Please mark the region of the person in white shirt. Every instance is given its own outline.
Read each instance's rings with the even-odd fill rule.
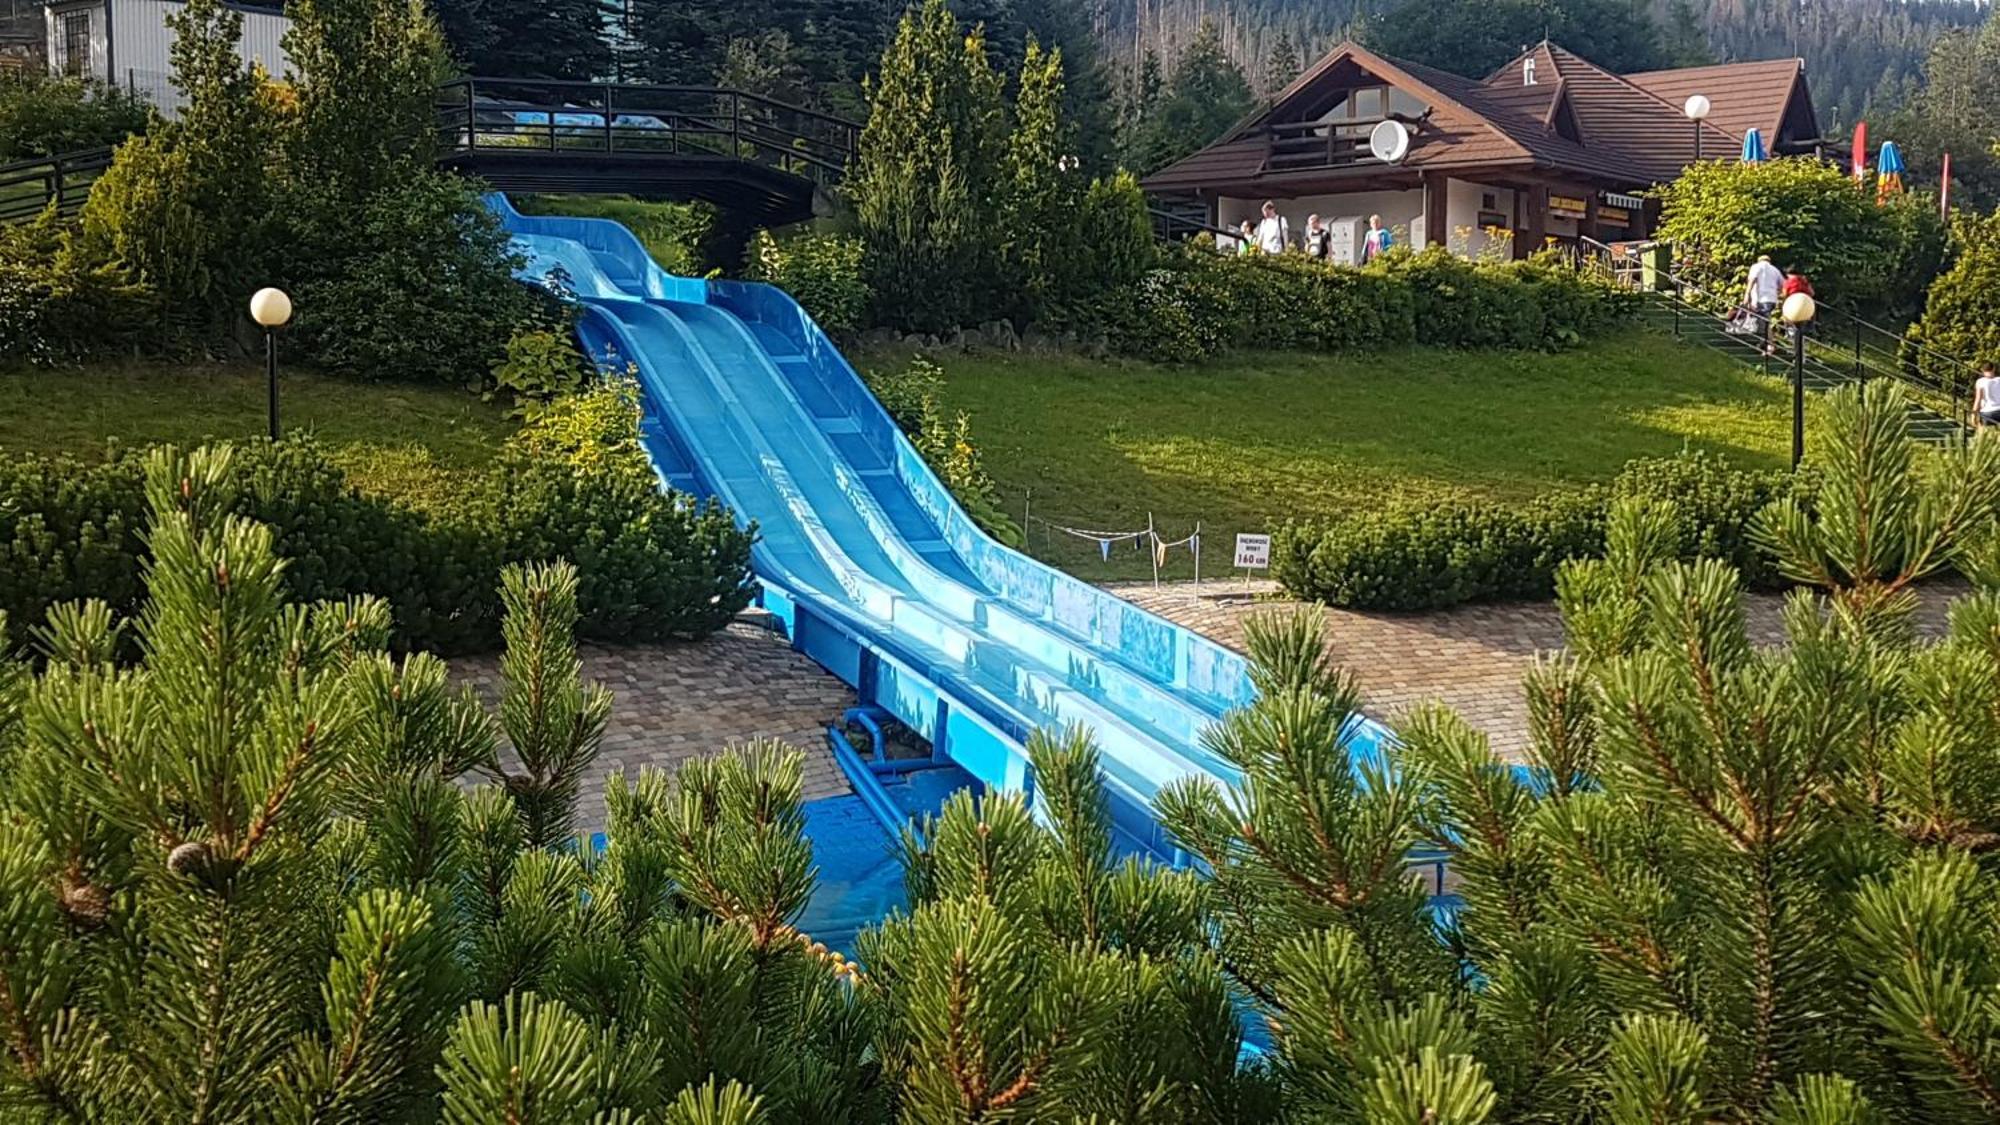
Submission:
[[[1771,349],[1768,328],[1771,316],[1778,306],[1785,275],[1772,263],[1770,255],[1760,255],[1748,272],[1746,288],[1746,303],[1752,314],[1752,327],[1758,336],[1764,338],[1767,352]]]
[[[1977,426],[2000,425],[2000,376],[1996,376],[1995,364],[1989,361],[1982,364],[1979,377],[1975,383],[1973,407]]]
[[[1279,214],[1273,202],[1267,201],[1262,206],[1262,220],[1256,229],[1256,241],[1259,248],[1266,254],[1282,254],[1290,244],[1288,223]]]

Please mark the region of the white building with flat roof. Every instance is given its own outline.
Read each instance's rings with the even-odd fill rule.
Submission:
[[[48,64],[51,74],[93,78],[142,94],[169,117],[175,115],[184,100],[171,84],[170,51],[175,37],[166,18],[185,6],[177,0],[54,0],[44,9]],[[238,51],[246,66],[258,64],[273,75],[283,75],[289,64],[280,42],[290,20],[279,9],[227,3],[244,16]]]

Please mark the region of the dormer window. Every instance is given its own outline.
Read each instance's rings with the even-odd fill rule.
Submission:
[[[1533,86],[1537,84],[1535,72],[1535,61],[1532,57],[1524,60],[1522,66],[1523,86]]]

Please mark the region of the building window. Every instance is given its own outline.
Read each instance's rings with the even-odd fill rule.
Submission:
[[[63,71],[67,76],[79,77],[88,75],[90,56],[91,26],[90,12],[66,13],[62,19]]]

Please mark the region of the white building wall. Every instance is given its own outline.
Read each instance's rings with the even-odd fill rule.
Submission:
[[[1447,190],[1447,224],[1446,245],[1454,252],[1470,257],[1511,257],[1513,250],[1511,229],[1514,225],[1515,203],[1513,190],[1460,180],[1449,180]],[[1486,225],[1480,222],[1480,213],[1491,211],[1503,217],[1499,227],[1507,232],[1496,237],[1485,229]],[[1492,197],[1493,207],[1485,207],[1488,195]]]
[[[1380,215],[1384,226],[1393,232],[1397,245],[1412,246],[1412,230],[1419,226],[1423,210],[1422,190],[1408,191],[1384,191],[1312,196],[1272,200],[1288,223],[1295,243],[1302,244],[1308,217],[1317,213],[1325,223],[1344,218],[1358,218],[1363,229],[1369,215]],[[1218,202],[1218,225],[1234,231],[1246,218],[1254,224],[1261,218],[1262,199],[1239,199],[1223,197]]]
[[[165,115],[175,116],[184,100],[171,83],[171,50],[175,36],[167,24],[167,16],[184,6],[171,0],[105,0],[102,4],[90,6],[93,42],[91,75],[147,96]],[[273,76],[283,77],[291,66],[281,47],[281,39],[290,22],[283,14],[259,9],[242,8],[242,33],[237,50],[245,65],[260,65]],[[78,10],[73,6],[47,10],[51,67],[60,71],[61,12]]]
[[[1316,213],[1327,223],[1341,218],[1357,218],[1364,229],[1369,215],[1380,215],[1384,225],[1394,233],[1396,244],[1421,250],[1440,242],[1452,252],[1468,256],[1494,255],[1512,256],[1511,232],[1495,240],[1480,229],[1479,216],[1487,195],[1495,197],[1493,210],[1503,216],[1502,228],[1513,226],[1514,191],[1471,182],[1446,179],[1446,230],[1439,232],[1422,231],[1425,195],[1422,190],[1380,191],[1274,199],[1280,214],[1287,219],[1295,242],[1302,242],[1308,216]],[[1261,218],[1262,199],[1219,198],[1217,225],[1234,231],[1246,218],[1254,224]]]

